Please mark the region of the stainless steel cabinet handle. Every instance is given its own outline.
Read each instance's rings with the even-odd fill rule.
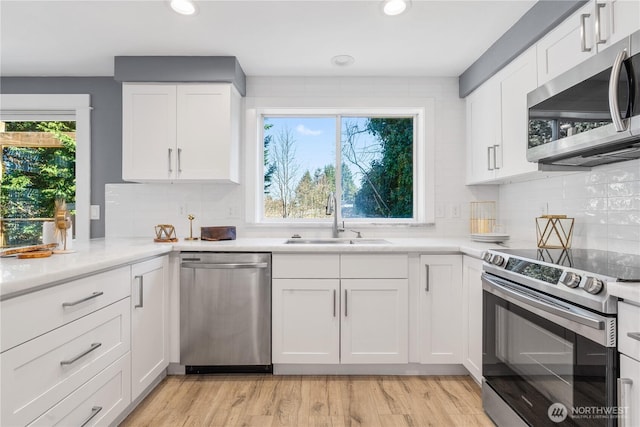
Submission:
[[[333,317],[336,317],[336,291],[334,288],[333,293]]]
[[[347,300],[348,296],[348,292],[349,291],[345,290],[345,317],[347,317],[348,313],[348,306]]]
[[[139,291],[139,304],[134,306],[134,308],[143,308],[144,301],[143,300],[144,291],[143,288],[143,277],[142,275],[138,275],[133,278],[138,279]]]
[[[85,356],[98,348],[103,344],[100,343],[93,343],[89,349],[76,356],[71,359],[61,361],[59,365],[65,366],[63,365],[68,365],[72,364],[81,358]]]
[[[63,308],[64,307],[71,307],[79,304],[98,297],[104,294],[104,292],[99,291],[101,292],[95,292],[93,293],[89,296],[76,301],[70,302],[66,302],[62,303]]]
[[[613,123],[617,131],[620,132],[627,130],[628,124],[625,123],[618,110],[618,84],[620,73],[623,63],[628,57],[626,50],[622,50],[616,57],[613,65],[609,82],[609,108]]]
[[[90,416],[88,418],[84,420],[80,426],[81,427],[83,427],[87,425],[103,408],[99,406],[95,406],[93,407],[92,407]]]
[[[181,267],[201,269],[231,269],[252,268],[263,269],[268,267],[268,264],[266,262],[258,263],[209,263],[187,262],[182,262]]]
[[[494,145],[493,155],[494,163],[494,169],[500,169],[500,166],[498,166],[498,147],[499,149],[500,145]]]
[[[607,40],[602,38],[602,34],[601,33],[602,29],[601,24],[601,15],[600,10],[607,6],[605,5],[607,4],[600,3],[596,3],[595,18],[595,28],[596,44],[602,44],[606,43]]]
[[[633,381],[628,378],[619,378],[617,381],[618,402],[618,406],[624,408],[624,414],[618,418],[618,427],[627,427],[629,414],[628,413],[628,407],[626,404],[627,396],[625,391],[627,386],[633,386]]]
[[[183,149],[179,148],[177,150],[177,158],[178,164],[177,169],[179,174],[180,173],[182,172],[181,167],[181,154],[182,150]]]
[[[425,264],[425,271],[426,275],[425,284],[425,292],[429,292],[430,288],[430,276],[429,278],[430,272],[430,266],[427,264]]]
[[[494,170],[494,168],[492,165],[492,158],[493,158],[495,162],[495,155],[491,153],[494,149],[494,146],[491,146],[487,147],[487,167],[489,171]]]
[[[584,52],[590,52],[592,48],[588,48],[586,45],[586,18],[590,17],[590,14],[582,14],[580,17],[580,29],[581,47],[581,51]]]
[[[626,334],[628,337],[638,341],[640,341],[640,332],[630,332]]]
[[[172,151],[174,151],[170,148],[168,148],[168,171],[169,173],[173,172],[172,167]]]

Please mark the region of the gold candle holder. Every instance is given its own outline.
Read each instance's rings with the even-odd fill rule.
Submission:
[[[470,202],[470,230],[471,234],[485,234],[494,232],[496,220],[496,205],[494,201],[483,201],[479,202]]]
[[[193,231],[192,226],[193,220],[196,218],[191,214],[189,214],[188,217],[190,224],[189,223],[190,232],[189,237],[185,238],[185,240],[190,241],[198,240],[198,238],[197,237],[193,237]]]

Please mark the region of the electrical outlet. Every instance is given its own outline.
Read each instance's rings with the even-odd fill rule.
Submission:
[[[442,204],[436,204],[435,213],[436,218],[444,218],[445,216],[445,206]]]
[[[90,219],[93,220],[99,220],[100,218],[100,205],[90,205]]]
[[[460,205],[458,204],[452,204],[450,207],[450,213],[452,218],[459,218],[460,216]]]

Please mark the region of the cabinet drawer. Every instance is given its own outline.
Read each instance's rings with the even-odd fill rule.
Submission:
[[[33,422],[28,426],[80,426],[109,425],[124,411],[131,401],[130,374],[130,352],[90,380]]]
[[[618,348],[621,353],[640,361],[640,306],[636,306],[631,304],[620,301],[618,304],[618,331],[619,335],[618,342]]]
[[[272,274],[273,278],[339,278],[340,270],[340,254],[274,254],[272,260]]]
[[[408,256],[405,254],[378,254],[374,255],[368,254],[343,254],[341,258],[341,278],[408,278]]]
[[[22,296],[10,299],[2,302],[0,312],[1,326],[0,351],[3,352],[13,347],[86,315],[130,295],[130,268],[128,266],[80,279]]]
[[[1,425],[24,425],[32,421],[130,350],[130,299],[126,298],[122,300],[5,352],[0,357],[2,380],[0,387],[2,406],[2,414]]]

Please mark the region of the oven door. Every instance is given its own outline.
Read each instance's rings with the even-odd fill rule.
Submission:
[[[486,384],[516,413],[529,425],[538,426],[576,425],[585,426],[614,426],[616,416],[607,414],[615,410],[617,367],[617,351],[615,347],[615,317],[605,317],[544,296],[506,280],[484,273],[482,278],[483,284],[483,374]]]

